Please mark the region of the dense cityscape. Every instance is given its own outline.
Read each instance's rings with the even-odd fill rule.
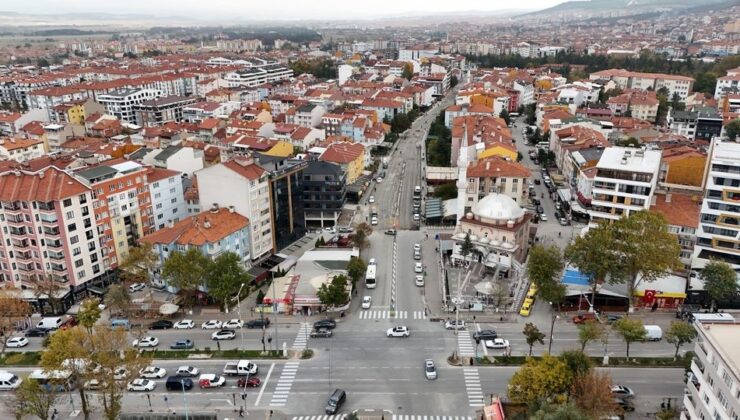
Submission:
[[[118,4],[45,0],[6,7],[0,14],[0,336],[0,418],[55,420],[65,419],[464,420],[740,419],[740,228],[740,46],[740,4],[735,0],[528,0],[506,7],[461,0],[460,4],[377,1],[374,9],[331,1],[313,6],[290,0],[259,6],[216,0],[212,6],[191,1]]]

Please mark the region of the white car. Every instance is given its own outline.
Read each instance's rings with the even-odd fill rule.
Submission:
[[[544,222],[547,222],[548,220],[547,216],[544,213],[540,215],[540,220]]]
[[[226,381],[224,377],[214,374],[204,374],[199,377],[198,383],[201,388],[208,388],[224,386]]]
[[[387,337],[409,337],[410,333],[409,329],[405,326],[397,326],[387,330]]]
[[[242,328],[244,322],[238,319],[232,319],[224,323],[222,327],[226,329],[235,329]]]
[[[218,320],[208,320],[210,321],[203,322],[201,326],[202,329],[221,329],[222,327],[222,322]]]
[[[413,247],[413,250],[416,251],[421,251],[421,244],[419,243],[415,243]]]
[[[213,340],[219,341],[220,340],[229,340],[233,339],[237,336],[236,335],[235,331],[231,330],[222,330],[212,333],[211,338]]]
[[[150,366],[142,369],[139,373],[142,378],[151,379],[155,379],[162,378],[166,376],[166,370],[163,368],[155,366]]]
[[[158,338],[150,336],[145,336],[147,337],[144,337],[140,340],[134,340],[131,346],[143,348],[146,347],[154,347],[158,346],[159,342]]]
[[[415,273],[421,273],[423,272],[423,268],[422,263],[418,262],[416,263],[415,264],[414,269]]]
[[[147,392],[152,391],[156,388],[156,383],[148,379],[139,378],[132,381],[127,385],[127,391],[143,392]]]
[[[435,380],[437,377],[437,371],[433,361],[434,360],[428,359],[426,360],[425,361],[425,373],[426,379],[431,380]]]
[[[371,306],[372,300],[371,296],[364,296],[362,302],[362,308],[365,309],[369,309]]]
[[[28,345],[29,344],[29,340],[25,337],[13,337],[9,339],[8,339],[5,345],[9,348],[15,348],[24,347]]]
[[[372,217],[371,221],[371,225],[378,225],[378,221],[377,217]]]
[[[146,285],[143,283],[134,283],[129,286],[129,291],[132,293],[139,291],[144,290],[144,289]]]
[[[368,200],[368,203],[374,203],[375,201],[375,199],[373,195],[371,195]]]
[[[175,323],[173,326],[174,329],[190,329],[194,328],[195,324],[193,320],[189,319],[184,319]]]
[[[374,258],[370,258],[368,262],[368,265],[376,265],[376,259]]]
[[[465,321],[463,320],[456,320],[458,321],[452,320],[448,320],[445,324],[445,328],[448,329],[456,329],[458,330],[465,329]]]
[[[420,217],[419,213],[414,213],[413,216],[413,220],[416,221],[420,221]]]
[[[487,348],[494,349],[507,349],[509,346],[509,341],[501,338],[496,338],[492,340],[485,340],[484,343]]]
[[[383,179],[382,177],[378,177],[376,180],[377,183],[382,183]]]
[[[193,366],[179,366],[175,372],[175,376],[180,377],[193,377],[198,376],[200,372],[198,368]]]
[[[127,377],[128,372],[126,368],[117,368],[113,373],[114,380],[120,381],[121,380],[125,379],[126,375]]]
[[[424,276],[422,275],[416,275],[415,278],[415,285],[418,286],[424,286]]]

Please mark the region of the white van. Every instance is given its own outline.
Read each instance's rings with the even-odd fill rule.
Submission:
[[[35,327],[46,330],[56,330],[61,326],[62,322],[62,317],[48,317],[42,319]]]
[[[378,224],[378,220],[377,217],[372,217],[371,221],[371,225],[376,225]]]
[[[13,390],[19,387],[22,381],[18,376],[10,372],[6,371],[0,371],[0,390]]]
[[[656,325],[645,325],[644,327],[646,334],[645,339],[648,341],[660,341],[663,335],[661,327]]]

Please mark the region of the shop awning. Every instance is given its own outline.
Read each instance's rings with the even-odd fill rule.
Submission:
[[[90,286],[87,287],[87,290],[94,294],[101,296],[103,296],[106,292],[105,290],[99,287],[90,285]]]

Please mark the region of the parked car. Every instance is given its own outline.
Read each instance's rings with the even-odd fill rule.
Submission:
[[[45,337],[48,333],[48,331],[44,329],[38,328],[33,328],[28,330],[27,330],[24,335],[26,337]]]
[[[194,377],[199,375],[199,370],[197,367],[191,366],[181,366],[177,368],[175,372],[175,376],[180,377]]]
[[[201,326],[202,329],[221,329],[222,327],[222,321],[218,320],[210,320],[202,323]]]
[[[313,325],[314,329],[334,329],[336,326],[336,321],[327,318],[322,320],[316,321]]]
[[[139,291],[144,290],[146,285],[143,283],[134,283],[129,286],[129,292],[132,293]]]
[[[252,376],[248,378],[242,377],[237,380],[237,388],[255,388],[260,386],[261,382],[260,378],[253,376]]]
[[[338,229],[339,233],[352,233],[353,231],[354,230],[350,227],[341,227]]]
[[[139,373],[142,378],[151,379],[157,379],[162,378],[166,376],[166,370],[163,368],[155,366],[149,366],[142,369]]]
[[[595,313],[590,312],[588,313],[580,314],[572,317],[572,322],[575,324],[580,324],[589,321],[598,321],[598,319]]]
[[[220,330],[215,332],[211,334],[211,339],[216,341],[225,340],[231,340],[235,338],[237,333],[233,330]]]
[[[235,329],[242,328],[244,322],[238,319],[231,319],[223,324],[221,328],[228,329]]]
[[[59,327],[59,329],[66,329],[74,327],[78,325],[78,321],[76,317],[72,316],[71,316],[64,321],[63,321]]]
[[[533,305],[534,301],[533,299],[525,299],[525,300],[520,310],[520,315],[523,316],[529,316],[531,312],[531,309]]]
[[[422,263],[418,262],[416,262],[414,266],[414,271],[417,273],[422,273],[423,271],[423,267]]]
[[[561,218],[558,219],[558,221],[561,226],[567,226],[569,224],[567,219],[561,217]]]
[[[437,371],[435,366],[433,360],[429,359],[426,359],[424,363],[425,375],[426,379],[431,380],[435,380],[437,377]]]
[[[328,338],[332,336],[333,334],[332,330],[323,328],[319,329],[312,330],[310,334],[309,334],[311,338]]]
[[[368,309],[371,307],[372,301],[372,297],[370,296],[364,296],[362,302],[362,309]]]
[[[185,350],[190,349],[194,347],[194,344],[192,340],[188,339],[184,339],[182,340],[178,340],[172,343],[170,346],[171,349],[180,350]]]
[[[368,200],[369,203],[374,203],[375,201],[375,199],[373,195],[371,195]]]
[[[389,229],[384,232],[387,235],[395,236],[397,233],[398,232],[394,229]]]
[[[20,336],[22,337],[12,337],[6,341],[6,347],[11,348],[18,348],[28,346],[29,342],[28,338],[24,337]]]
[[[134,340],[132,344],[133,347],[138,347],[142,348],[147,347],[154,347],[158,346],[159,342],[158,338],[150,336],[146,336],[139,340]]]
[[[509,347],[509,341],[501,338],[496,338],[492,340],[485,340],[484,344],[487,348],[494,349],[505,349]]]
[[[410,333],[409,329],[405,326],[397,326],[387,330],[387,337],[409,337]]]
[[[173,324],[171,321],[167,320],[159,320],[150,324],[149,329],[154,330],[165,329],[169,329],[173,328]]]
[[[265,328],[269,327],[270,323],[270,319],[268,318],[259,318],[248,321],[246,324],[246,327],[251,329],[258,328]]]
[[[123,380],[128,375],[128,371],[126,368],[120,367],[113,372],[113,376],[114,380],[119,381]]]
[[[184,319],[177,322],[173,325],[173,328],[178,329],[190,329],[194,328],[195,324],[193,320],[189,319]]]
[[[498,336],[496,331],[488,329],[489,330],[484,330],[478,331],[473,334],[473,338],[477,340],[492,340],[497,338]]]
[[[169,391],[178,391],[189,390],[193,388],[193,381],[189,378],[185,378],[177,376],[170,376],[166,381],[166,389]]]
[[[465,329],[466,325],[464,320],[447,320],[445,324],[445,328],[448,329],[455,329],[460,330]]]
[[[157,384],[153,381],[148,379],[138,378],[130,382],[127,386],[127,390],[133,392],[146,392],[153,391]]]
[[[547,215],[543,213],[540,216],[540,220],[544,222],[547,222],[548,220]]]
[[[226,381],[224,377],[214,374],[202,374],[199,378],[198,383],[201,388],[210,388],[224,386]]]
[[[416,275],[415,278],[415,285],[420,287],[424,286],[424,276],[422,275]]]

